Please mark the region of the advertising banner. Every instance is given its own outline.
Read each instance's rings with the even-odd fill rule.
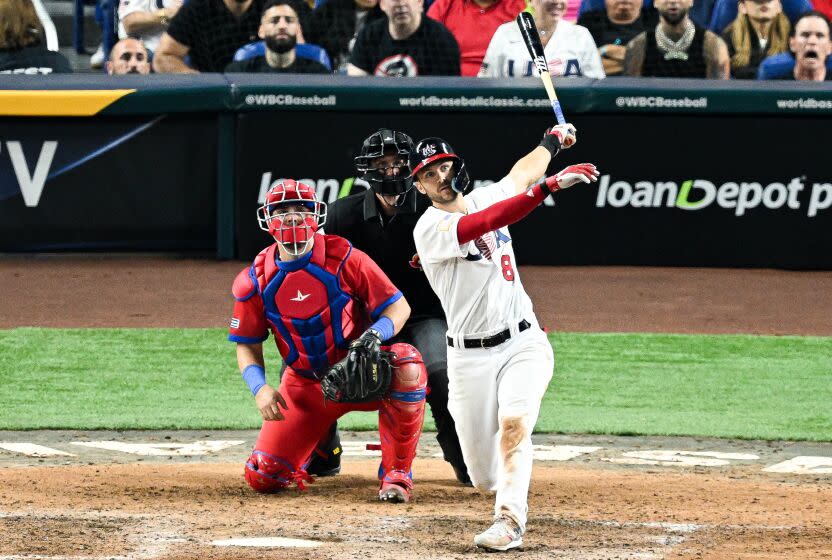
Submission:
[[[0,251],[109,250],[212,250],[216,243],[216,149],[217,138],[215,117],[159,116],[74,119],[70,118],[5,118],[0,121],[0,236]]]
[[[571,121],[578,127],[578,146],[561,153],[550,166],[550,174],[572,163],[595,162],[602,174],[598,185],[581,185],[560,193],[511,229],[519,264],[566,264],[806,268],[832,269],[832,166],[827,165],[824,138],[828,123],[822,119],[804,117],[688,115],[576,115]],[[272,183],[282,177],[310,180],[327,203],[363,186],[354,182],[353,160],[364,138],[379,127],[391,127],[407,132],[417,140],[426,136],[441,136],[464,158],[476,186],[484,186],[503,177],[515,162],[533,148],[552,119],[536,114],[410,113],[294,111],[279,114],[253,113],[239,115],[237,134],[236,236],[238,257],[249,259],[271,241],[257,226],[254,211]]]

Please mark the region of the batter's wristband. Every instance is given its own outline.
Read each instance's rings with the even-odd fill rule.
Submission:
[[[379,335],[380,340],[383,342],[393,337],[395,332],[395,328],[391,319],[385,316],[383,316],[376,321],[370,328],[375,330]]]
[[[266,384],[266,380],[265,371],[263,367],[257,364],[252,364],[243,369],[242,376],[248,385],[253,395],[256,396],[257,392]]]
[[[539,145],[547,149],[550,153],[552,157],[555,157],[559,151],[561,146],[561,143],[557,135],[549,132],[547,132],[544,136]]]

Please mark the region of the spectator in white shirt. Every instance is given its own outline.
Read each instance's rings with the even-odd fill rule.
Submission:
[[[534,18],[539,32],[550,71],[553,76],[601,78],[605,77],[602,63],[592,36],[585,27],[574,24],[562,19],[566,6],[566,0],[531,0],[531,5],[534,10]],[[512,21],[498,27],[488,46],[479,75],[481,77],[520,77],[537,75],[537,71],[534,67],[516,23]]]
[[[155,51],[163,33],[167,28],[170,21],[176,14],[182,5],[182,0],[120,0],[118,9],[119,29],[119,39],[130,37],[141,39],[146,48],[151,51]]]

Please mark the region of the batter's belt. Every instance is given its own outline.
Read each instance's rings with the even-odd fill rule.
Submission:
[[[511,330],[507,329],[489,337],[474,339],[463,339],[463,347],[467,349],[478,348],[489,348],[497,346],[503,343],[511,338]],[[524,319],[518,325],[518,333],[526,330],[531,327],[530,323]],[[454,341],[451,337],[447,337],[448,346],[455,347]]]

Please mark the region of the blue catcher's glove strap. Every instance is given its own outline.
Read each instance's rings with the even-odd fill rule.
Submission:
[[[252,364],[243,369],[242,376],[248,385],[253,395],[256,395],[259,390],[266,384],[265,369],[261,366],[256,364]]]
[[[383,316],[376,321],[370,328],[378,332],[380,340],[383,342],[393,337],[395,330],[394,324],[390,318]]]

